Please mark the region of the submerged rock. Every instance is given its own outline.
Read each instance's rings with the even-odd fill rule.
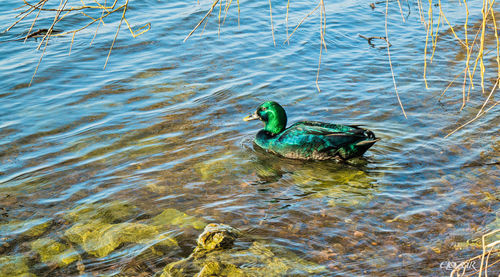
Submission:
[[[202,269],[196,275],[196,277],[200,277],[221,276],[233,276],[235,277],[246,276],[244,272],[240,269],[235,266],[236,265],[214,262],[208,262],[204,264]]]
[[[41,238],[31,243],[31,247],[35,252],[39,254],[42,262],[49,264],[55,264],[61,267],[66,266],[80,259],[80,255],[73,249],[66,245],[49,238]]]
[[[0,276],[5,277],[36,277],[36,275],[29,272],[29,268],[27,264],[27,259],[22,256],[2,256],[0,259]]]
[[[133,205],[122,201],[114,201],[107,203],[98,203],[84,204],[76,207],[66,212],[63,217],[67,220],[74,222],[80,222],[92,220],[98,220],[102,222],[111,223],[116,221],[123,220],[133,215],[137,212],[137,208]]]
[[[249,247],[233,246],[236,238],[240,236],[240,232],[230,226],[222,224],[208,224],[198,239],[198,245],[193,252],[188,258],[167,265],[163,270],[160,277],[174,277],[195,276],[199,277],[212,276],[307,276],[317,274],[328,273],[327,269],[323,266],[301,259],[291,252],[286,250],[279,246],[265,243],[265,242],[254,241]]]
[[[78,244],[88,253],[97,257],[104,257],[124,243],[128,243],[149,244],[153,243],[173,247],[177,247],[177,243],[175,239],[161,233],[158,227],[139,223],[125,223],[111,224],[98,221],[91,221],[86,223],[77,223],[65,232],[66,237],[72,242]]]
[[[200,229],[204,228],[206,224],[204,221],[193,216],[190,216],[182,212],[175,209],[170,208],[165,210],[161,213],[151,219],[151,224],[156,226],[169,225],[176,225],[182,227],[192,227],[196,229]]]
[[[13,220],[7,223],[0,224],[0,232],[1,236],[17,236],[36,237],[42,235],[46,230],[53,222],[49,219],[34,219],[32,220],[28,220],[24,221],[18,220]]]
[[[231,248],[234,243],[235,239],[240,235],[240,231],[228,225],[222,224],[217,224],[213,223],[206,226],[202,234],[200,234],[197,240],[197,247],[198,251],[201,250],[209,251],[217,249],[227,249]]]
[[[167,209],[158,215],[152,218],[138,222],[130,222],[114,223],[117,221],[126,219],[130,217],[135,213],[137,208],[132,205],[118,201],[105,204],[88,204],[79,206],[70,211],[65,214],[65,219],[75,222],[73,226],[65,231],[65,236],[72,242],[79,245],[88,253],[97,257],[102,257],[106,256],[117,248],[126,243],[147,244],[152,246],[151,250],[160,253],[154,246],[173,247],[178,247],[176,240],[172,237],[166,234],[172,229],[172,225],[183,227],[192,227],[198,229],[202,228],[207,224],[202,220],[174,209]]]

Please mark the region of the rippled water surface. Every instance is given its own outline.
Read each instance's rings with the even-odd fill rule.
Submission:
[[[131,1],[127,16],[134,29],[151,22],[151,30],[134,39],[123,25],[106,68],[102,69],[120,17],[109,17],[90,47],[95,28],[77,34],[69,56],[70,35],[51,39],[32,85],[28,86],[42,51],[37,51],[38,40],[0,42],[0,257],[4,275],[16,269],[41,276],[107,275],[148,276],[161,271],[165,265],[189,256],[205,223],[225,223],[241,230],[245,237],[234,245],[237,249],[257,240],[285,261],[275,275],[374,276],[440,276],[449,274],[442,262],[460,262],[481,253],[478,238],[487,231],[499,227],[500,142],[498,108],[494,108],[481,119],[448,138],[443,137],[476,114],[487,95],[482,95],[477,84],[466,107],[460,112],[462,89],[460,81],[438,101],[441,92],[462,68],[465,57],[447,27],[442,27],[436,54],[428,72],[429,90],[422,79],[425,33],[416,2],[401,2],[406,19],[403,23],[397,2],[389,2],[389,37],[397,87],[409,118],[405,120],[395,96],[386,49],[372,48],[360,36],[384,36],[385,2],[371,9],[367,1],[327,1],[327,51],[323,51],[318,93],[315,84],[320,44],[318,11],[294,33],[289,44],[282,44],[286,37],[286,1],[272,1],[276,48],[271,33],[268,1],[242,1],[239,27],[236,6],[233,2],[219,36],[216,10],[200,36],[203,26],[184,44],[183,39],[210,8],[210,1]],[[240,120],[268,98],[279,102],[287,109],[289,121],[309,120],[364,125],[382,139],[363,158],[346,165],[333,162],[304,162],[276,157],[257,149],[251,141],[262,125]],[[316,2],[290,1],[289,31],[316,6]],[[9,0],[0,2],[0,27],[4,29],[14,22],[19,1]],[[452,22],[463,25],[463,7],[452,1],[442,4]],[[23,21],[0,37],[1,41],[14,40],[26,32],[32,21]],[[55,26],[63,31],[83,22],[85,17],[73,16]],[[480,1],[470,1],[471,24],[477,24]],[[38,28],[47,28],[53,22],[48,14],[40,18]],[[496,66],[490,52],[486,66]],[[486,89],[492,89],[491,76],[487,76]],[[319,270],[305,271],[306,264]]]

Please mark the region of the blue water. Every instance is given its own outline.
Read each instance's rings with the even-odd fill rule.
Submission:
[[[43,50],[36,50],[39,40],[0,42],[0,176],[0,206],[6,210],[0,219],[3,224],[19,220],[48,220],[54,223],[39,237],[61,238],[68,225],[60,222],[67,211],[81,204],[121,201],[137,206],[137,214],[127,220],[133,222],[171,207],[209,222],[221,222],[281,246],[304,259],[326,266],[333,276],[448,275],[439,265],[446,261],[460,262],[481,253],[477,245],[465,242],[479,237],[498,223],[500,174],[499,157],[500,148],[498,106],[470,125],[446,139],[448,133],[475,116],[487,96],[482,94],[478,82],[462,112],[462,76],[438,102],[440,94],[464,67],[463,51],[444,25],[433,62],[428,65],[428,90],[423,81],[425,30],[415,1],[403,2],[404,23],[396,2],[390,2],[388,14],[390,50],[398,91],[408,117],[404,117],[396,98],[386,49],[371,47],[360,36],[384,36],[385,3],[379,3],[372,11],[367,1],[337,1],[326,4],[327,28],[319,78],[320,93],[315,84],[320,46],[320,19],[317,11],[286,42],[286,2],[273,2],[274,45],[270,26],[268,1],[242,1],[239,26],[236,3],[232,3],[219,35],[217,7],[202,34],[203,24],[186,42],[182,41],[209,9],[209,1],[131,1],[126,17],[135,30],[149,22],[152,29],[134,39],[123,23],[105,71],[103,67],[122,12],[108,17],[90,46],[96,26],[77,33],[69,56],[71,35],[51,38],[31,86],[29,84]],[[284,105],[290,122],[308,120],[363,125],[382,139],[362,159],[351,165],[328,162],[303,162],[278,158],[259,151],[251,142],[261,125],[240,120],[268,98]],[[0,256],[22,255],[29,257],[30,271],[38,276],[115,274],[141,253],[132,245],[124,245],[105,258],[96,258],[75,245],[84,266],[51,269],[25,246],[25,238],[7,230],[0,238],[9,245],[0,245]],[[318,4],[314,2],[290,1],[289,31]],[[184,252],[170,254],[172,261],[185,257],[194,246],[198,231],[176,228]],[[0,2],[0,28],[5,29],[15,21],[17,1]],[[442,6],[455,26],[463,24],[464,8],[453,1]],[[1,41],[19,38],[29,29],[33,16],[0,35]],[[89,19],[75,14],[57,24],[55,28],[64,31],[83,25]],[[486,91],[492,89],[496,72],[493,51],[487,55]],[[468,1],[471,11],[470,24],[478,24],[481,1]],[[42,14],[34,29],[50,27],[54,14]],[[162,257],[155,257],[147,273],[158,271],[166,264]],[[77,6],[80,0],[66,5]]]

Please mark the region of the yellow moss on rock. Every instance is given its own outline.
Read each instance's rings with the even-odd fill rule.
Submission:
[[[18,235],[30,237],[35,237],[39,236],[44,233],[49,226],[50,226],[52,221],[48,219],[34,219],[32,220],[21,221],[19,220],[13,220],[7,223],[0,224],[0,234],[5,235],[9,235],[11,236]]]
[[[151,219],[151,224],[156,226],[169,225],[176,225],[182,227],[192,227],[196,229],[203,229],[207,225],[204,221],[193,216],[190,216],[178,210],[169,208],[165,210],[161,213]]]
[[[75,222],[79,222],[93,220],[99,220],[102,222],[111,223],[116,221],[125,219],[133,215],[136,211],[136,207],[128,203],[121,201],[113,201],[108,203],[100,203],[84,204],[76,207],[68,211],[64,214],[64,218],[70,221]]]
[[[18,256],[4,256],[0,257],[0,276],[5,277],[36,277],[36,275],[29,272],[29,268],[27,264],[27,260],[25,257],[17,255]]]
[[[160,277],[209,276],[260,276],[264,277],[281,276],[306,276],[327,274],[328,270],[323,266],[305,260],[298,257],[293,253],[283,249],[278,246],[265,244],[261,242],[255,242],[247,249],[224,249],[210,252],[203,256],[197,258],[192,256],[189,258],[166,265]]]
[[[75,250],[70,248],[66,245],[58,242],[52,239],[46,238],[41,238],[31,243],[31,248],[40,255],[41,261],[45,263],[50,263],[56,264],[61,267],[66,266],[80,259],[79,254]]]
[[[243,271],[234,265],[230,264],[215,262],[209,262],[205,264],[204,265],[203,267],[200,271],[196,276],[197,277],[202,277],[219,276],[226,277],[224,276],[231,277],[242,277],[247,276]]]
[[[77,223],[65,232],[66,237],[74,243],[78,244],[88,253],[97,257],[103,257],[107,255],[124,243],[130,243],[147,244],[158,240],[162,245],[171,246],[177,246],[175,239],[166,236],[160,233],[158,227],[139,223],[122,223],[114,224],[104,223],[96,220],[85,223]]]

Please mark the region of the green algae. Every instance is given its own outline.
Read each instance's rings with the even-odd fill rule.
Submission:
[[[93,220],[98,220],[102,222],[110,223],[123,220],[133,215],[137,212],[137,208],[135,206],[125,202],[119,201],[113,201],[108,203],[100,203],[84,204],[76,207],[64,213],[64,218],[72,222],[79,222]]]
[[[207,225],[204,230],[202,234],[200,234],[197,240],[197,249],[195,249],[195,252],[199,250],[207,251],[211,251],[217,249],[227,249],[231,248],[235,241],[241,234],[238,230],[228,225],[222,224],[217,224],[213,223]]]
[[[246,276],[244,272],[240,269],[235,266],[235,265],[223,263],[213,262],[208,262],[203,265],[203,267],[200,271],[196,276],[199,277],[222,276],[229,276],[240,277]]]
[[[196,229],[202,229],[206,226],[206,222],[193,216],[190,216],[182,212],[175,209],[170,208],[165,210],[161,213],[150,220],[151,224],[155,226],[176,225],[182,227],[192,227]]]
[[[254,241],[249,247],[241,247],[232,248],[236,239],[242,235],[240,231],[228,225],[222,224],[210,224],[205,227],[204,232],[197,238],[197,246],[189,257],[169,264],[162,271],[160,277],[209,276],[284,276],[292,275],[297,276],[308,276],[327,272],[326,268],[315,263],[307,261],[298,257],[293,253],[281,247],[258,241]]]
[[[247,166],[243,165],[249,161],[243,160],[239,157],[233,152],[228,151],[210,160],[199,163],[194,166],[199,173],[202,181],[204,181],[212,183],[221,184],[223,177],[227,177],[229,175],[241,174],[242,173],[249,170]]]
[[[36,237],[42,235],[53,222],[49,219],[35,219],[31,220],[27,220],[23,221],[19,220],[13,220],[7,223],[0,224],[0,233],[4,236],[13,235],[17,235],[29,237]]]
[[[279,246],[259,241],[254,241],[250,246],[234,245],[235,240],[242,235],[240,231],[228,225],[222,224],[208,224],[205,228],[203,233],[199,235],[197,242],[197,246],[191,254],[186,258],[166,265],[160,274],[160,277],[173,277],[196,276],[200,277],[217,276],[287,276],[291,275],[296,276],[308,276],[318,274],[324,274],[328,272],[325,267],[305,260],[300,258],[295,254]]]
[[[35,252],[39,254],[42,262],[49,264],[56,264],[60,267],[66,266],[80,259],[80,255],[73,249],[66,245],[49,238],[41,238],[31,243],[31,247]]]
[[[167,265],[160,276],[162,277],[201,276],[291,276],[307,276],[328,273],[327,269],[323,266],[305,260],[298,257],[293,253],[278,246],[255,241],[248,249],[241,249],[219,250],[208,253],[205,256],[196,258],[189,258],[185,260]]]
[[[497,216],[494,221],[493,221],[486,226],[486,228],[493,231],[494,230],[500,230],[500,218],[498,214]],[[485,243],[488,244],[492,243],[496,241],[500,241],[500,232],[497,232],[485,237]]]
[[[17,255],[15,256],[4,256],[0,257],[0,276],[5,277],[36,277],[36,275],[29,272],[29,268],[27,264],[27,258]]]
[[[84,223],[77,223],[65,232],[65,235],[70,241],[79,245],[88,253],[97,257],[105,257],[121,245],[125,243],[152,244],[153,243],[171,247],[178,247],[176,240],[162,233],[159,227],[138,223],[125,223],[111,224],[95,220]]]
[[[139,222],[125,222],[117,223],[133,216],[137,211],[136,207],[127,203],[116,201],[103,204],[98,203],[81,205],[65,213],[64,218],[75,223],[73,226],[65,231],[65,236],[72,242],[81,246],[83,250],[89,254],[98,257],[104,257],[108,255],[123,244],[127,243],[144,244],[151,244],[153,252],[162,253],[153,246],[178,247],[176,240],[172,237],[166,234],[170,230],[172,225],[183,227],[192,227],[196,229],[202,229],[206,224],[204,221],[174,209],[167,209],[158,215],[150,219]]]
[[[322,167],[314,169],[305,169],[294,172],[291,177],[296,184],[303,190],[308,193],[312,193],[312,197],[316,197],[320,198],[325,197],[328,199],[329,206],[348,206],[346,207],[354,206],[369,202],[373,197],[374,192],[376,188],[373,183],[373,178],[363,171],[350,168],[340,168],[333,172]]]

